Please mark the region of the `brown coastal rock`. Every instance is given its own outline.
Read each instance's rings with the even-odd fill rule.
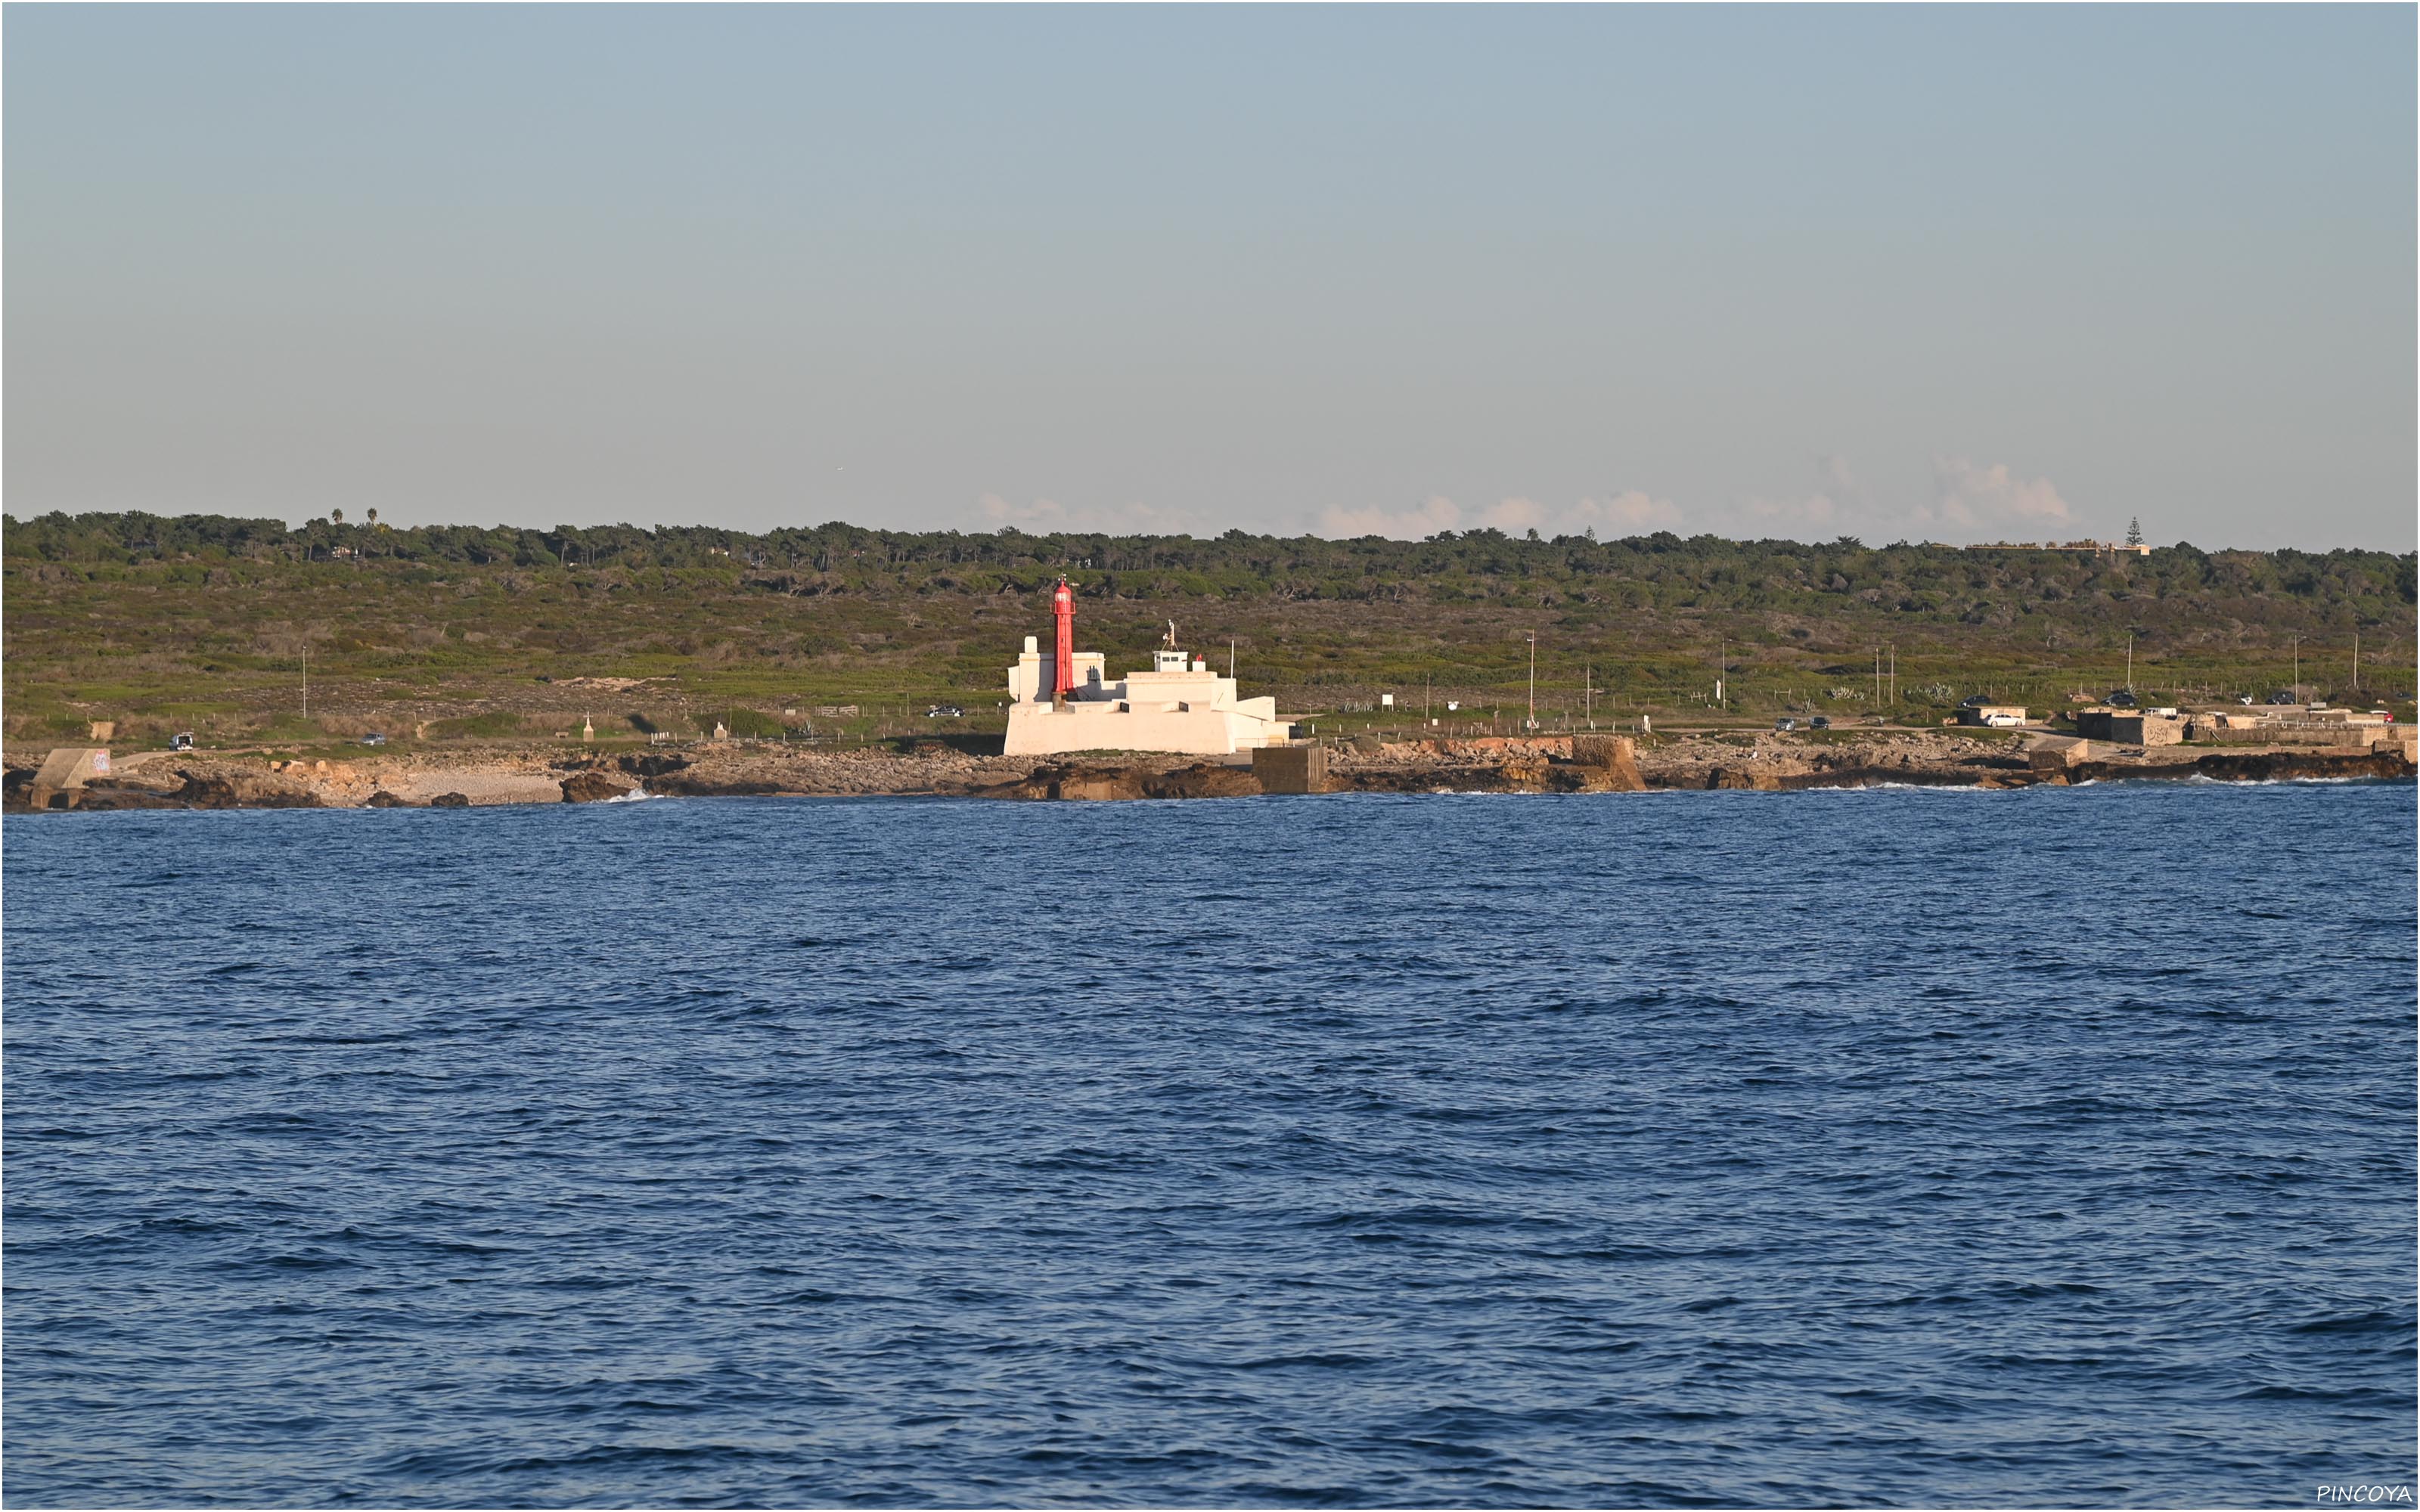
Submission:
[[[619,781],[598,771],[582,771],[560,782],[564,801],[572,803],[604,801],[623,797],[635,790],[632,784]]]

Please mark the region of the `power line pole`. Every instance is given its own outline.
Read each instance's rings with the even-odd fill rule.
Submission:
[[[308,716],[307,647],[307,634],[302,644],[302,717],[307,721]]]
[[[1536,632],[1528,632],[1529,655],[1528,730],[1532,732],[1536,730],[1535,711]]]

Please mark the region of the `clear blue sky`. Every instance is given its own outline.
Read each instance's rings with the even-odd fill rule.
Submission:
[[[2120,533],[2132,515],[2161,543],[2413,547],[2415,535],[2415,13],[2413,8],[1164,8],[14,7],[6,9],[7,505],[12,513],[128,508],[444,521],[1033,526],[1424,532],[1444,524],[1957,540]]]

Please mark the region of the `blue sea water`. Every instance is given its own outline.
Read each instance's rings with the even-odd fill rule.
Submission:
[[[2133,785],[2019,791],[1322,798],[1063,806],[929,800],[710,800],[498,810],[127,813],[10,818],[6,830],[6,1497],[8,1504],[2308,1504],[2321,1482],[2412,1479],[2414,1457],[2414,790],[2409,785]]]

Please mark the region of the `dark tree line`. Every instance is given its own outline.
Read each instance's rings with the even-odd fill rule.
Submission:
[[[0,516],[0,546],[8,563],[399,563],[432,569],[719,570],[774,592],[874,594],[1031,592],[1063,570],[1076,574],[1088,594],[1114,597],[1462,602],[1521,601],[1631,609],[1894,612],[1988,624],[2063,605],[2071,615],[2099,598],[2116,603],[2184,600],[2240,609],[2267,602],[2308,615],[2402,624],[2412,617],[2414,553],[2205,550],[2181,543],[2142,556],[1974,548],[1901,543],[1871,548],[1851,537],[1820,544],[1658,533],[1606,542],[1585,536],[1515,537],[1495,530],[1441,532],[1423,541],[1264,536],[1233,531],[1217,537],[880,531],[838,523],[754,533],[701,527],[391,527],[318,518],[291,530],[279,520],[194,515],[52,514],[23,521]]]

